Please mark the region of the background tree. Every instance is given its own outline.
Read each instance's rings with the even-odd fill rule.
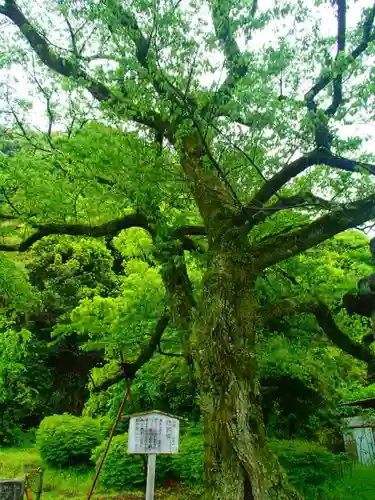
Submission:
[[[320,303],[300,304],[286,300],[274,307],[261,307],[255,292],[255,283],[265,270],[349,228],[363,224],[375,217],[372,175],[375,171],[369,156],[362,153],[359,140],[343,140],[337,129],[351,116],[360,117],[366,107],[371,113],[372,67],[363,59],[373,51],[375,6],[363,9],[357,26],[349,26],[346,1],[337,0],[329,13],[337,18],[336,36],[324,38],[318,32],[320,12],[301,3],[261,9],[256,1],[209,1],[201,5],[164,2],[50,2],[41,8],[37,2],[27,6],[3,0],[0,11],[18,30],[22,38],[17,56],[10,50],[7,62],[18,59],[28,65],[40,64],[55,73],[49,85],[47,77],[36,75],[36,85],[46,101],[48,128],[41,145],[27,132],[8,94],[10,111],[35,154],[44,175],[32,188],[27,168],[36,158],[4,158],[5,172],[3,182],[10,212],[35,231],[18,245],[4,244],[4,249],[26,250],[49,233],[109,237],[128,227],[140,227],[148,231],[155,245],[154,257],[160,265],[173,325],[180,330],[184,354],[190,367],[195,360],[200,386],[200,402],[205,421],[207,498],[296,498],[266,443],[255,356],[257,336],[265,323],[301,309],[314,312],[329,337],[341,348],[367,363],[373,362],[373,352],[342,333],[334,322],[327,307]],[[60,142],[51,135],[57,107],[52,91],[57,84],[56,73],[70,94],[84,87],[87,110],[92,108],[93,99],[110,127],[99,126],[96,130],[114,140],[116,155],[109,158],[108,176],[100,176],[84,157],[69,147],[75,122]],[[195,299],[184,259],[184,250],[196,250],[195,236],[207,234],[208,256],[199,305]],[[44,197],[44,204],[29,203],[50,184],[55,185],[54,196]],[[272,28],[276,31],[270,43],[255,45],[258,34]],[[139,363],[123,363],[123,371],[111,380],[133,374]],[[157,328],[143,361],[157,345],[164,328]],[[283,20],[288,18],[294,27],[292,33],[285,32]],[[105,166],[107,146],[97,160]],[[203,76],[210,73],[214,84],[206,85]],[[54,29],[48,32],[47,12]],[[99,212],[93,200],[103,200]],[[42,27],[36,20],[42,17],[47,21]],[[9,174],[12,168],[20,175],[13,178]],[[131,122],[136,130],[123,127]],[[85,140],[85,131],[76,136]],[[75,190],[84,183],[83,192]],[[169,210],[175,203],[177,212]]]

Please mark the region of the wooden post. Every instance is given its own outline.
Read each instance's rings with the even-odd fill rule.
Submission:
[[[147,475],[146,496],[146,500],[154,500],[155,482],[156,459],[156,454],[149,454],[148,457]]]

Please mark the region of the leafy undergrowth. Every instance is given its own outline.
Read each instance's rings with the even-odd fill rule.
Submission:
[[[91,485],[94,469],[75,468],[61,469],[53,469],[46,467],[35,449],[0,448],[0,479],[23,479],[25,474],[31,470],[42,466],[44,470],[44,483],[42,500],[64,500],[68,499],[77,500],[86,500],[88,491]],[[144,492],[114,492],[100,486],[96,488],[93,499],[98,500],[135,500],[144,498]],[[156,499],[161,500],[194,500],[200,497],[196,495],[192,491],[181,486],[165,489],[161,489],[156,492]]]
[[[324,500],[374,500],[375,496],[375,467],[369,467],[358,465],[354,465],[351,471],[346,474],[342,479],[326,484],[318,498]]]

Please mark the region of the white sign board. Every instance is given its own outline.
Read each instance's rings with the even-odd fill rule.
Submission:
[[[128,453],[141,454],[174,454],[178,453],[179,439],[179,419],[158,412],[151,412],[132,416],[130,420],[128,439]]]

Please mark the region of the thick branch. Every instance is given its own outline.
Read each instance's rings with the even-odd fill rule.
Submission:
[[[146,217],[140,214],[135,213],[102,224],[97,226],[93,226],[82,224],[59,224],[35,225],[36,232],[30,236],[19,245],[0,245],[0,251],[16,251],[23,252],[28,250],[35,243],[44,237],[50,235],[65,235],[80,236],[103,237],[107,235],[113,235],[122,230],[132,227],[140,227],[146,229],[152,234],[152,230],[149,225]]]
[[[95,387],[94,392],[102,391],[107,389],[112,385],[126,378],[128,379],[132,379],[140,368],[149,361],[157,349],[160,343],[163,334],[168,325],[169,319],[168,315],[163,315],[159,320],[156,326],[156,328],[148,344],[144,345],[138,357],[134,363],[122,363],[120,372],[112,377],[104,381]]]
[[[86,83],[88,91],[99,101],[113,99],[115,96],[104,85],[91,79],[84,70],[78,67],[78,65],[62,57],[56,55],[54,51],[49,45],[44,37],[39,34],[24,15],[13,0],[6,0],[5,5],[0,11],[4,15],[14,22],[25,37],[33,50],[42,62],[51,69],[67,77],[72,77],[76,79],[82,78]]]
[[[375,39],[375,34],[372,30],[375,16],[375,3],[372,8],[368,10],[363,25],[363,32],[362,39],[358,46],[350,53],[349,60],[356,60],[361,54],[365,52],[370,42]],[[330,73],[322,75],[310,90],[305,95],[305,100],[309,108],[315,111],[316,107],[314,100],[317,95],[332,82],[335,76],[331,71]],[[344,68],[338,72],[341,76],[343,74]]]
[[[173,235],[174,237],[179,239],[183,237],[184,236],[207,236],[207,231],[205,227],[203,226],[183,226],[173,231]]]
[[[123,230],[133,227],[139,227],[145,229],[154,237],[155,235],[153,229],[144,215],[138,213],[134,213],[96,226],[92,226],[84,224],[50,224],[42,225],[36,224],[32,227],[37,230],[19,245],[8,245],[4,244],[0,245],[0,251],[9,251],[22,252],[26,251],[32,247],[32,245],[44,237],[50,235],[63,235],[99,237],[110,236],[114,235]],[[199,235],[206,236],[206,229],[202,226],[182,226],[171,231],[171,237],[182,242],[182,246],[178,251],[185,250],[202,250],[187,235],[195,236]],[[16,220],[22,217],[18,214],[20,216],[0,215],[0,219],[9,219]]]
[[[143,67],[148,68],[148,60],[149,42],[144,35],[141,30],[133,13],[125,10],[118,1],[116,7],[116,21],[120,26],[126,30],[131,39],[134,43],[136,48],[136,55],[137,59]],[[113,30],[113,26],[110,26],[111,31]]]
[[[116,9],[115,15],[116,21],[127,33],[135,46],[137,59],[140,64],[147,72],[152,84],[159,95],[166,96],[172,101],[180,104],[187,100],[187,96],[167,78],[166,74],[158,67],[153,57],[150,57],[151,34],[149,39],[146,38],[138,24],[136,17],[132,12],[124,9],[119,1],[114,8]],[[188,100],[189,104],[196,108],[197,104],[194,98],[189,95]],[[114,26],[110,24],[109,28],[113,32]]]
[[[326,151],[320,151],[319,154],[319,163],[336,168],[344,171],[351,172],[357,172],[362,169],[362,170],[366,171],[372,175],[375,175],[375,165],[367,163],[346,158],[341,156],[337,156],[330,153]]]
[[[267,201],[290,180],[308,168],[319,163],[319,152],[315,150],[302,156],[296,160],[286,165],[262,186],[262,187],[256,194],[251,201],[250,205],[257,207],[262,208]]]
[[[346,36],[346,0],[337,0],[338,10],[337,16],[338,18],[337,48],[336,60],[340,60],[341,54],[345,54]],[[333,82],[333,97],[331,105],[326,109],[326,114],[329,116],[333,116],[336,112],[338,108],[342,101],[342,73],[340,73]]]
[[[273,320],[282,318],[293,314],[306,312],[314,314],[319,325],[333,344],[352,356],[357,359],[372,365],[375,361],[375,355],[366,344],[356,342],[339,329],[334,320],[327,306],[321,302],[317,303],[312,302],[304,303],[299,303],[292,299],[287,299],[279,303],[264,307],[261,311],[265,321],[268,323]]]
[[[285,259],[297,254],[322,242],[338,233],[357,226],[371,219],[375,218],[375,193],[365,199],[353,202],[335,209],[303,228],[283,235],[268,239],[266,244],[253,247],[252,253],[257,256],[259,260],[260,268],[268,267]]]
[[[269,217],[283,210],[299,208],[314,208],[328,210],[331,208],[331,202],[308,192],[288,197],[279,197],[277,202],[259,209],[258,207],[252,205],[244,207],[240,214],[234,218],[235,225],[241,225],[248,221],[248,229],[264,221]]]
[[[17,26],[41,61],[48,67],[54,71],[64,76],[85,82],[85,86],[92,96],[99,101],[119,101],[119,96],[115,95],[110,89],[100,82],[96,81],[81,68],[78,63],[57,55],[47,41],[33,26],[17,6],[14,0],[6,0],[4,6],[0,7],[0,13],[6,16]],[[130,119],[159,131],[167,128],[168,124],[162,120],[158,113],[149,112],[148,114],[141,114],[136,111]],[[126,98],[126,95],[121,96]]]
[[[251,201],[250,206],[262,208],[266,202],[282,188],[285,184],[308,168],[315,165],[325,165],[349,172],[355,172],[361,169],[367,170],[370,174],[375,175],[375,165],[370,164],[334,155],[328,151],[324,150],[313,150],[294,161],[286,165],[262,186]]]
[[[224,82],[213,97],[211,103],[203,110],[203,114],[209,112],[217,115],[215,108],[222,106],[228,103],[235,88],[239,80],[247,74],[248,70],[248,65],[245,60],[244,56],[241,52],[236,40],[236,36],[230,18],[230,2],[226,0],[211,0],[212,17],[216,36],[220,43],[223,49],[225,57],[226,65],[228,69],[228,75]],[[254,17],[257,9],[257,1],[253,0],[251,12],[252,17]]]
[[[226,62],[232,78],[234,80],[238,79],[245,75],[247,71],[247,66],[241,64],[241,52],[235,38],[235,33],[233,29],[233,26],[230,20],[230,3],[226,0],[213,0],[211,3],[212,13],[212,17],[216,36],[223,48],[226,59]]]

